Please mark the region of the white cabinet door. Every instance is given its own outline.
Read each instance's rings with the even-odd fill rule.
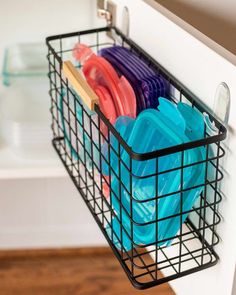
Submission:
[[[234,281],[232,293],[232,295],[236,295],[236,266],[235,268]]]
[[[216,266],[171,282],[171,284],[177,294],[184,295],[205,295],[209,294],[222,295],[231,295],[233,283],[236,257],[236,217],[235,219],[236,200],[235,196],[236,192],[236,120],[236,57],[232,54],[175,16],[164,9],[157,6],[157,10],[152,7],[143,1],[139,0],[126,1],[124,0],[117,0],[118,10],[118,26],[121,26],[122,18],[122,10],[124,6],[128,7],[130,14],[130,37],[202,100],[207,105],[212,109],[214,104],[214,98],[217,86],[222,82],[226,82],[230,89],[231,97],[231,107],[229,120],[228,137],[225,142],[227,155],[224,161],[224,167],[225,177],[222,183],[222,190],[224,194],[224,199],[220,206],[220,211],[222,215],[222,221],[218,228],[218,232],[221,238],[220,244],[215,248],[220,257],[220,261]]]

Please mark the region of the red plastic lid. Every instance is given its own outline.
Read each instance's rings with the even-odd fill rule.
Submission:
[[[101,57],[95,55],[90,48],[83,44],[76,44],[73,53],[74,57],[83,64],[83,72],[90,86],[94,89],[98,86],[102,86],[108,90],[112,98],[116,111],[117,117],[123,115],[125,116],[136,117],[136,99],[135,94],[129,82],[123,76],[120,78],[112,66],[105,58]],[[103,104],[103,102],[99,101],[101,109],[106,116],[112,121],[114,122],[116,121],[110,119],[110,115],[113,114],[113,108],[111,107],[111,103],[107,103]]]
[[[109,92],[105,87],[98,85],[94,87],[94,88],[95,93],[97,94],[99,98],[99,102],[100,108],[103,113],[110,121],[113,125],[115,123],[117,116],[116,110],[114,105],[113,100]],[[101,124],[101,131],[106,138],[108,131],[106,126],[102,121]]]

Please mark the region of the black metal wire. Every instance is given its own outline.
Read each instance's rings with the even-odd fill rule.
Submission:
[[[53,140],[53,145],[74,184],[87,205],[90,211],[132,284],[139,289],[145,289],[201,270],[216,264],[219,258],[213,247],[220,241],[216,231],[216,226],[220,221],[220,216],[217,211],[217,205],[223,200],[218,185],[224,175],[220,168],[220,159],[224,156],[225,152],[221,145],[221,141],[226,138],[226,129],[194,95],[156,61],[131,40],[124,36],[117,28],[101,28],[54,36],[47,38],[50,88]],[[86,43],[96,52],[102,48],[118,43],[119,39],[122,46],[129,48],[133,51],[153,69],[165,77],[173,91],[171,98],[176,103],[184,99],[193,107],[208,115],[218,130],[218,134],[210,135],[205,129],[205,135],[203,139],[144,154],[135,153],[100,110],[99,106],[95,106],[95,111],[92,115],[81,102],[62,74],[62,65],[63,59],[72,58],[73,45],[77,42]],[[180,182],[178,191],[162,195],[158,194],[159,179],[166,173],[175,172],[180,172]],[[184,174],[185,170],[200,164],[205,174],[203,183],[188,187],[184,186]],[[154,196],[140,200],[135,197],[135,189],[132,183],[143,180],[155,183]],[[180,207],[177,212],[168,216],[159,216],[159,200],[175,199],[178,195],[180,202]],[[140,223],[136,218],[134,213],[134,206],[147,206],[152,201],[155,208],[154,218]],[[136,243],[134,228],[144,229],[154,224],[155,236],[154,241],[144,244]],[[179,166],[165,171],[159,171],[159,161],[163,156],[180,153],[181,161]],[[169,222],[174,219],[180,226],[180,231],[173,237],[158,238],[162,223]],[[136,160],[144,162],[148,160],[155,160],[155,170],[145,175],[135,175],[133,167]],[[203,146],[206,151],[206,159],[185,164],[185,151]],[[198,200],[190,210],[184,209],[184,196],[189,192],[202,186],[202,193]],[[118,36],[117,40],[109,39],[106,33],[110,30]],[[130,240],[131,247],[129,252],[124,246],[125,237]],[[103,164],[108,167],[108,177],[103,176]],[[111,154],[116,158],[118,168],[113,167]],[[117,190],[111,185],[111,180],[117,178]],[[114,227],[115,219],[119,226],[119,233],[115,232]],[[124,161],[121,153],[127,153],[129,161]],[[107,136],[100,131],[104,125],[107,131]],[[102,150],[103,145],[107,145],[107,155]],[[123,170],[128,177],[128,186],[124,178]],[[122,193],[126,194],[129,206],[125,202]],[[78,120],[78,110],[81,110],[81,118]],[[112,138],[118,143],[115,147]],[[208,170],[212,170],[213,178]],[[127,225],[123,220],[127,217]],[[116,209],[115,202],[119,205]],[[187,219],[182,223],[187,214]],[[105,197],[105,187],[107,191]]]

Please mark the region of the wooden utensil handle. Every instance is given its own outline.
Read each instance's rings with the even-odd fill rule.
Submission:
[[[62,69],[65,76],[68,80],[71,85],[74,89],[91,111],[93,111],[96,104],[100,103],[99,102],[99,98],[98,97],[80,73],[74,66],[70,61],[64,61],[63,64]]]

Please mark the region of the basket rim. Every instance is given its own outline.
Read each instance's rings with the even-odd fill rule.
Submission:
[[[182,152],[191,149],[215,143],[219,143],[225,139],[227,135],[227,130],[225,126],[216,118],[212,115],[212,111],[195,95],[177,79],[157,62],[156,60],[147,53],[138,45],[133,41],[125,36],[118,28],[106,26],[104,27],[62,34],[50,36],[46,38],[46,43],[48,47],[49,51],[48,57],[52,53],[62,68],[62,59],[57,53],[53,47],[50,43],[51,42],[59,39],[63,39],[75,36],[103,32],[114,31],[118,36],[122,37],[123,41],[142,53],[143,57],[150,61],[152,65],[154,65],[164,77],[168,77],[172,84],[179,90],[182,95],[192,102],[192,105],[198,108],[202,113],[205,112],[209,115],[210,120],[214,122],[216,127],[219,131],[219,134],[210,136],[209,137],[165,148],[145,153],[138,153],[133,150],[122,137],[119,133],[102,112],[97,104],[95,106],[95,111],[105,124],[106,124],[113,136],[115,136],[118,141],[126,151],[130,155],[131,159],[141,161],[149,160],[179,152]],[[74,95],[73,90],[69,87],[71,94]]]

